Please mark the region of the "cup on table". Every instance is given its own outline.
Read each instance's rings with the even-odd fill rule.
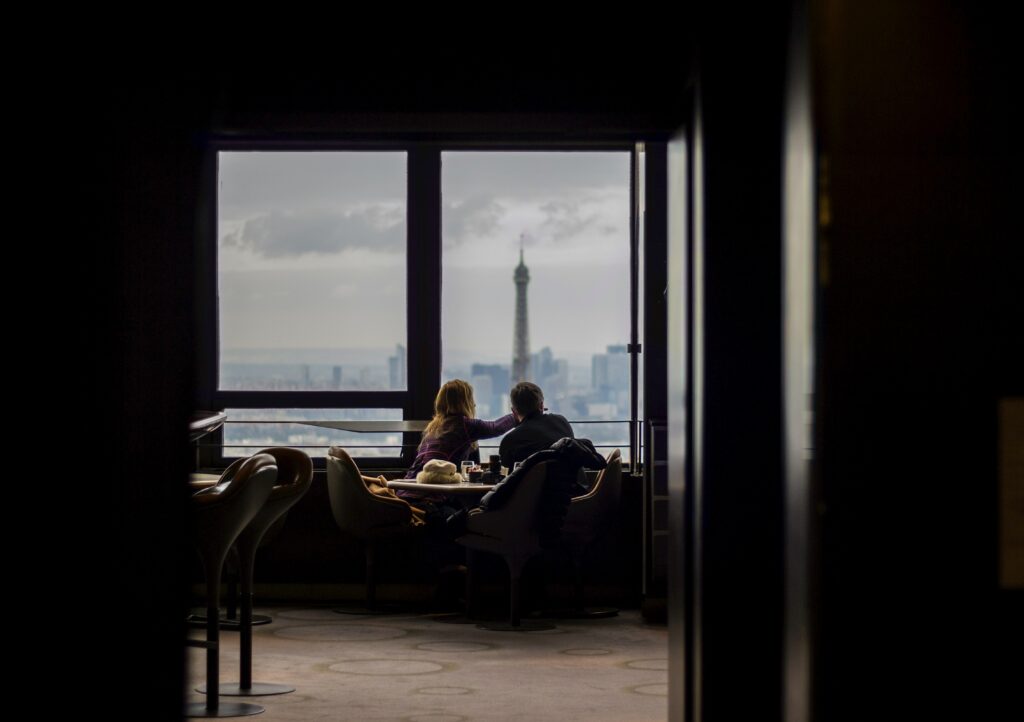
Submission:
[[[470,470],[474,465],[472,461],[462,461],[461,464],[461,472],[463,481],[469,481]]]
[[[469,483],[480,483],[483,475],[483,470],[477,467],[473,467],[469,472]]]
[[[490,455],[489,460],[489,467],[492,474],[497,474],[501,471],[500,455]]]

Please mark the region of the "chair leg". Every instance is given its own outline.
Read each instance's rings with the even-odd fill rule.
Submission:
[[[220,625],[222,630],[238,631],[240,627],[239,610],[241,603],[239,597],[239,585],[245,586],[241,579],[242,573],[240,568],[244,565],[241,560],[242,553],[235,544],[229,553],[225,561],[225,567],[221,575],[227,591],[224,612],[220,617]],[[188,620],[191,627],[206,629],[206,617],[201,614],[192,614]],[[272,619],[269,615],[260,615],[252,616],[252,625],[262,625],[271,623]]]
[[[216,715],[219,704],[219,596],[223,559],[219,559],[207,564],[206,575],[208,581],[207,608],[207,641],[208,645],[206,657],[207,697],[205,706],[208,713]]]
[[[240,564],[240,585],[241,589],[239,637],[240,645],[240,681],[236,684],[225,684],[220,686],[220,694],[226,696],[266,696],[289,693],[295,691],[294,687],[289,685],[266,683],[256,683],[252,682],[253,606],[253,568],[255,559],[256,545],[240,544],[239,548]],[[197,690],[203,693],[204,687]]]
[[[584,582],[582,570],[582,566],[576,558],[571,556],[570,560],[573,570],[574,581],[575,613],[582,615],[584,611],[584,601],[585,597],[584,590]]]
[[[510,624],[514,627],[521,627],[521,584],[522,564],[518,558],[506,558],[509,567],[510,577]]]
[[[238,584],[236,578],[229,578],[227,584],[226,615],[226,620],[233,622],[238,620],[239,597],[238,596]]]
[[[391,605],[378,605],[376,592],[377,572],[377,561],[378,551],[376,542],[367,541],[364,548],[365,558],[365,582],[366,586],[365,607],[351,607],[347,606],[335,608],[334,612],[340,614],[371,615],[383,615],[393,613],[398,610],[391,609]]]
[[[240,549],[241,603],[240,638],[240,679],[239,686],[240,690],[252,690],[252,640],[253,573],[254,555],[255,549],[245,550]]]
[[[473,549],[466,548],[465,552],[466,556],[466,572],[464,581],[465,587],[464,595],[465,601],[465,616],[469,619],[473,619],[477,611],[476,589],[474,569],[476,565],[475,553]]]
[[[528,620],[525,624],[521,618],[521,585],[522,573],[528,559],[515,555],[504,557],[509,570],[510,580],[510,622],[494,624],[489,623],[479,624],[478,627],[494,631],[543,631],[556,628],[551,623]]]
[[[367,541],[365,549],[366,571],[366,604],[368,610],[376,611],[376,544]]]
[[[215,558],[216,554],[203,554],[204,568],[208,586],[207,615],[207,638],[205,646],[207,654],[206,663],[206,703],[193,703],[186,705],[185,716],[206,718],[244,716],[262,713],[265,709],[259,705],[230,702],[220,703],[219,662],[219,590],[224,557]]]
[[[585,598],[583,564],[583,560],[575,555],[570,554],[570,562],[573,568],[574,576],[574,608],[572,615],[577,618],[596,619],[617,616],[619,611],[617,607],[585,607]]]

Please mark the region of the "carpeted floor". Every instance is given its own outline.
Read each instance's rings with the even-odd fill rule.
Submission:
[[[625,611],[614,618],[591,620],[557,620],[555,630],[528,633],[487,631],[470,624],[448,624],[426,614],[365,617],[335,614],[328,609],[257,609],[274,617],[274,623],[254,628],[254,682],[289,683],[298,689],[291,694],[257,698],[221,698],[260,703],[267,709],[258,719],[301,720],[401,720],[409,722],[453,722],[488,720],[620,722],[665,720],[667,713],[667,628],[645,624],[637,611]],[[238,658],[237,633],[222,632],[221,680],[237,682]],[[204,697],[190,690],[205,679],[205,651],[189,649],[189,677],[193,682],[185,701],[203,701]]]

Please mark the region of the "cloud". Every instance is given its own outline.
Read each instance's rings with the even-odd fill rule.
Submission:
[[[353,211],[345,212],[334,210],[312,210],[300,212],[273,211],[246,220],[235,230],[224,235],[221,240],[222,246],[240,248],[268,258],[292,257],[310,253],[331,254],[350,248],[362,248],[374,251],[391,252],[404,250],[406,237],[403,208],[387,205],[370,205]]]
[[[562,240],[576,236],[589,227],[600,220],[600,213],[592,213],[585,215],[581,209],[581,202],[574,200],[562,200],[558,201],[551,201],[539,207],[545,217],[540,226],[540,231],[554,240]]]
[[[486,236],[498,227],[505,214],[505,208],[492,197],[481,195],[472,195],[458,203],[449,203],[445,205],[443,218],[445,239],[457,244],[470,239]]]
[[[338,284],[331,288],[328,295],[332,298],[351,298],[359,296],[359,290],[355,284],[349,283],[344,283],[342,284]]]

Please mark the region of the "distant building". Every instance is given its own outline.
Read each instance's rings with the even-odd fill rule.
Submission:
[[[509,366],[495,364],[484,364],[474,363],[471,368],[471,374],[470,381],[474,388],[475,395],[481,415],[499,416],[508,412],[508,395],[511,386]]]
[[[531,357],[531,379],[543,389],[546,401],[554,401],[567,395],[569,387],[569,368],[568,361],[564,359],[555,359],[551,347],[545,347]],[[549,404],[552,410],[556,409]]]
[[[625,409],[629,402],[630,358],[625,345],[608,345],[606,353],[592,355],[592,388],[598,401],[614,404],[621,410]]]
[[[388,358],[389,376],[389,388],[393,390],[401,390],[407,388],[407,355],[406,348],[400,344],[396,344],[396,354]]]

